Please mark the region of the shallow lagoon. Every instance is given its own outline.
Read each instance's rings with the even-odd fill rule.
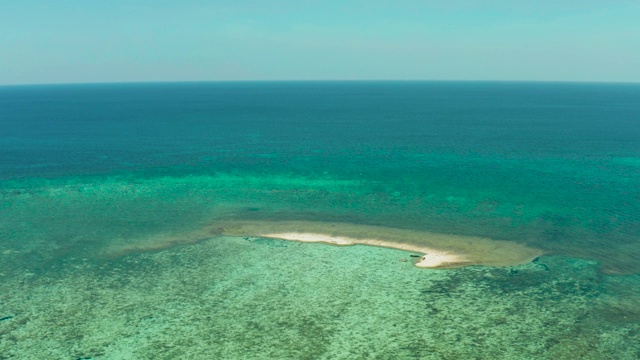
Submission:
[[[461,358],[632,359],[640,355],[637,338],[640,327],[638,276],[605,276],[598,272],[596,262],[559,257],[544,257],[533,263],[514,267],[472,267],[450,270],[425,270],[412,266],[408,252],[367,246],[339,247],[257,238],[223,237],[152,253],[133,254],[106,261],[68,257],[47,264],[37,271],[17,273],[3,277],[0,299],[4,315],[13,317],[0,323],[2,334],[0,348],[4,358],[76,358],[113,359],[123,358],[184,359],[202,358],[289,359],[457,359]]]

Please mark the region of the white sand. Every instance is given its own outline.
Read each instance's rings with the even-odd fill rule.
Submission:
[[[103,256],[111,258],[138,252],[157,251],[171,247],[196,243],[217,236],[250,236],[265,237],[304,242],[318,242],[341,246],[360,244],[392,248],[422,254],[422,258],[415,265],[419,267],[432,268],[453,268],[474,265],[499,266],[510,266],[527,263],[544,253],[542,251],[513,241],[503,241],[482,237],[457,235],[357,224],[330,222],[298,221],[271,221],[225,220],[212,223],[198,230],[186,233],[174,234],[163,234],[137,239],[124,239],[120,242],[115,241],[102,251]]]
[[[316,233],[298,232],[283,232],[281,233],[276,233],[260,234],[261,237],[274,238],[293,241],[308,242],[318,242],[344,246],[351,245],[360,244],[393,248],[414,252],[418,252],[424,254],[419,261],[415,265],[419,267],[428,268],[439,268],[452,266],[456,266],[470,262],[462,256],[415,245],[391,242],[375,239],[363,239],[329,235]]]

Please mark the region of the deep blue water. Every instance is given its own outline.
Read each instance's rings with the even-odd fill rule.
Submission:
[[[31,176],[62,176],[95,172],[127,171],[142,168],[189,165],[199,168],[216,168],[215,159],[246,158],[259,155],[273,155],[272,163],[283,166],[290,160],[306,156],[331,158],[353,151],[362,156],[382,158],[404,152],[538,159],[548,158],[597,159],[634,158],[640,153],[639,86],[626,84],[411,82],[303,82],[299,83],[203,83],[68,85],[0,87],[0,118],[2,122],[2,177]]]

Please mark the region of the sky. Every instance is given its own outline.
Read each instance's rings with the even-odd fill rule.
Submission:
[[[470,80],[640,82],[640,0],[542,0],[530,1],[508,0],[262,0],[127,0],[0,0],[0,85],[15,84],[174,81],[291,80]]]

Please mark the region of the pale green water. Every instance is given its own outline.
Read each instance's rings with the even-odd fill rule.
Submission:
[[[637,339],[640,329],[639,293],[634,285],[639,276],[608,277],[598,273],[596,263],[549,256],[531,264],[510,268],[477,267],[443,271],[419,269],[399,259],[408,258],[407,252],[363,246],[341,248],[318,244],[305,244],[263,239],[220,238],[160,252],[132,255],[111,261],[71,258],[48,264],[39,272],[15,275],[1,283],[0,303],[5,314],[15,317],[1,322],[3,358],[17,358],[172,359],[216,358],[221,359],[518,359],[634,359],[640,355]],[[621,294],[619,288],[626,287],[629,293]]]

